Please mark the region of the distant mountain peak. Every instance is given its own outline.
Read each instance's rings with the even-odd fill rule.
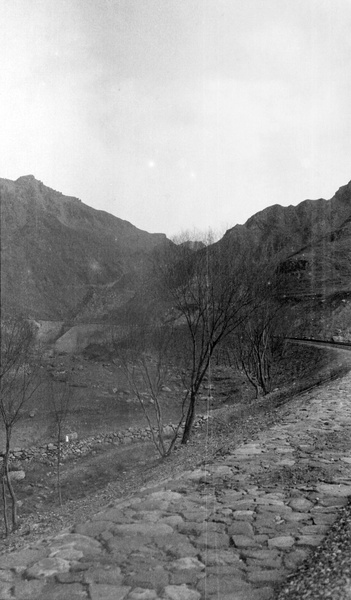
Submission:
[[[23,183],[36,181],[36,179],[34,175],[32,174],[27,174],[29,175],[21,176],[14,182],[19,183]]]

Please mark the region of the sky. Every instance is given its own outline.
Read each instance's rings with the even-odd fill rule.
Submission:
[[[271,204],[295,205],[305,199],[331,198],[337,189],[351,180],[351,0],[1,0],[0,37],[0,176],[13,180],[30,173],[51,188],[81,199],[86,204],[113,214],[149,232],[163,232],[170,236],[192,229],[223,232]]]

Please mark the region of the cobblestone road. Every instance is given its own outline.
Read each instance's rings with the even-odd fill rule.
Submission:
[[[275,585],[284,581],[322,540],[341,507],[346,505],[351,494],[351,373],[343,378],[295,398],[285,407],[283,421],[262,432],[254,442],[243,444],[227,454],[152,488],[145,489],[132,498],[103,508],[90,522],[78,525],[38,544],[0,557],[0,600],[213,600],[267,600],[273,596]],[[307,485],[301,474],[307,470],[311,475]]]

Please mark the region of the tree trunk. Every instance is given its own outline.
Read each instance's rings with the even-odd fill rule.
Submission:
[[[7,513],[7,501],[6,497],[5,480],[5,472],[3,472],[2,479],[2,487],[3,507],[3,514],[5,530],[5,536],[7,537],[9,534],[9,529]]]
[[[189,441],[194,421],[195,417],[196,392],[192,391],[191,393],[189,406],[186,418],[184,431],[182,439],[181,444],[185,444]]]
[[[3,473],[11,499],[12,509],[12,529],[14,532],[17,527],[17,502],[16,498],[11,481],[9,471],[9,458],[10,450],[11,434],[12,432],[11,427],[6,427],[6,446],[4,455],[3,460]]]
[[[57,447],[57,487],[59,504],[61,509],[62,509],[62,499],[61,480],[61,469],[60,471],[61,463],[61,439],[62,433],[60,425],[58,428]]]
[[[13,488],[8,468],[8,466],[7,465],[6,472],[6,479],[9,492],[11,497],[12,509],[12,531],[15,531],[17,527],[17,502],[15,494]]]

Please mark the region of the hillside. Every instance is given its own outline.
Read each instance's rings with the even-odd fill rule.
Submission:
[[[243,225],[237,225],[228,231],[219,243],[225,245],[232,254],[242,252],[242,248],[250,248],[256,257],[272,258],[277,260],[281,276],[282,295],[296,296],[330,294],[339,291],[346,292],[351,290],[351,181],[348,184],[340,188],[330,200],[306,200],[295,206],[284,207],[279,205],[271,206],[254,215]]]
[[[237,225],[227,231],[223,239],[231,242],[232,247],[239,246],[249,243],[260,252],[264,251],[268,255],[277,255],[283,251],[285,256],[291,255],[308,245],[314,244],[327,235],[337,237],[339,231],[350,223],[351,215],[351,181],[346,185],[341,187],[331,199],[305,200],[295,206],[284,207],[278,204],[270,206],[254,215],[243,225]]]
[[[154,251],[171,244],[164,234],[150,234],[108,213],[91,208],[76,198],[66,196],[47,187],[30,174],[15,181],[0,179],[2,251],[1,266],[1,298],[3,308],[22,312],[32,318],[46,322],[58,321],[57,332],[61,335],[76,326],[69,334],[68,347],[77,336],[91,337],[82,324],[118,322],[124,306],[135,296],[141,281],[150,280],[148,273]],[[342,330],[344,321],[348,321],[349,299],[351,295],[351,182],[339,189],[330,200],[306,200],[295,206],[271,206],[254,215],[243,225],[235,225],[217,244],[234,258],[251,252],[258,260],[276,258],[280,279],[280,297],[294,303],[309,302],[306,312],[310,315],[316,311],[329,319],[336,310],[340,315],[334,328]],[[324,303],[322,307],[311,303],[315,298]],[[208,250],[194,248],[194,254]],[[150,285],[142,285],[144,295]],[[341,304],[347,302],[346,312]]]
[[[1,216],[1,284],[2,306],[11,310],[17,310],[33,318],[52,320],[72,319],[89,303],[97,290],[113,290],[114,302],[118,302],[132,293],[136,280],[145,270],[148,256],[157,245],[168,243],[165,234],[150,234],[137,228],[128,222],[101,211],[89,207],[76,198],[68,197],[47,187],[30,175],[12,181],[0,178]],[[98,319],[103,317],[102,311],[94,316]]]

